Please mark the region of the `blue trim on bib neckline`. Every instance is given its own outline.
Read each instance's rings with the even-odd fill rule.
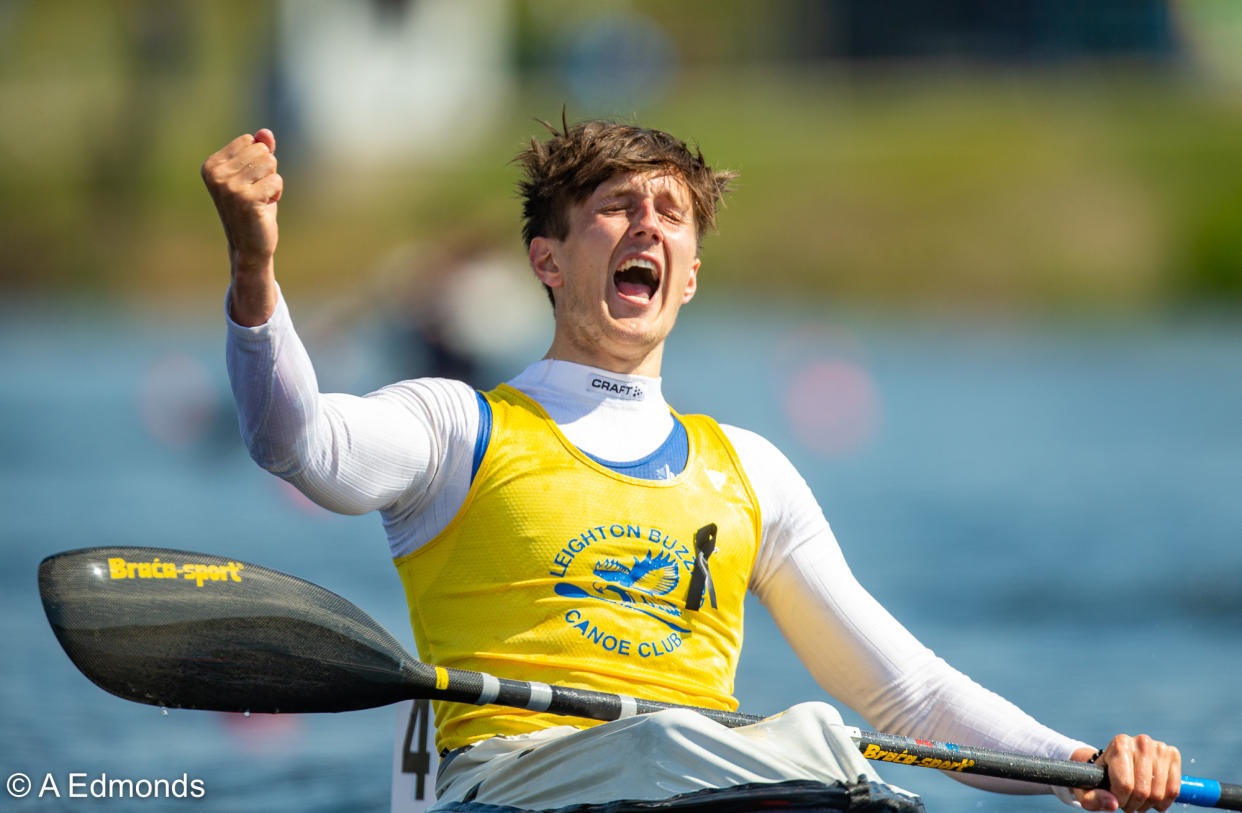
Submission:
[[[673,478],[684,470],[688,461],[688,434],[682,422],[674,416],[674,425],[665,441],[656,449],[648,455],[635,461],[625,462],[610,461],[584,452],[593,461],[617,473],[638,479],[651,480],[664,480]],[[477,474],[490,440],[492,417],[490,404],[481,392],[475,391],[479,407],[479,420],[472,462],[471,483]]]
[[[617,473],[638,479],[651,480],[661,480],[672,479],[684,470],[688,460],[688,436],[685,427],[678,419],[674,418],[674,425],[665,441],[649,455],[634,461],[624,463],[606,460],[594,455],[586,454],[594,461]]]

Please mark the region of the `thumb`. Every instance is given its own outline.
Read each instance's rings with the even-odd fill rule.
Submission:
[[[1110,792],[1104,789],[1097,788],[1086,791],[1077,791],[1076,794],[1083,809],[1090,811],[1114,811],[1118,809],[1119,803],[1116,797]]]
[[[258,131],[254,137],[256,142],[265,144],[273,154],[276,148],[276,140],[273,132],[270,129],[264,128]]]

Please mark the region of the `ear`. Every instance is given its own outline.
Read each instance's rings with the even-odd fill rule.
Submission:
[[[563,283],[563,277],[556,260],[556,248],[557,242],[545,237],[534,237],[531,242],[529,250],[529,263],[534,273],[541,283],[550,288],[560,287]]]
[[[697,273],[701,264],[701,260],[696,258],[692,264],[686,286],[682,294],[681,304],[686,304],[692,299],[697,290]]]

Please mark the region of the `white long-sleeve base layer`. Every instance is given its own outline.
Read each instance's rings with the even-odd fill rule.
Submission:
[[[479,416],[476,393],[463,382],[440,379],[404,380],[365,396],[320,393],[314,370],[282,298],[268,323],[250,329],[228,322],[227,361],[245,442],[254,460],[329,510],[349,514],[380,512],[393,557],[405,555],[433,538],[452,519],[468,491]],[[1082,743],[1045,727],[1005,699],[970,680],[917,641],[854,578],[817,501],[792,464],[772,444],[753,432],[728,425],[724,427],[759,498],[762,523],[760,548],[750,585],[808,670],[827,693],[852,708],[877,730],[1065,760]],[[573,363],[545,360],[534,363],[509,383],[541,404],[573,443],[589,454],[618,463],[639,459],[659,447],[674,425],[657,379],[607,373],[608,378],[631,382],[642,397],[620,397],[590,385],[600,372]],[[985,789],[1011,793],[1053,793],[1073,805],[1069,792],[1040,785],[954,774],[954,778]]]

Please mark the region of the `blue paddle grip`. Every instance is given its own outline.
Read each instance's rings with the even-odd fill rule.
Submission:
[[[1176,802],[1208,807],[1213,807],[1221,798],[1221,786],[1218,781],[1186,776],[1182,776],[1181,781],[1181,787]]]

